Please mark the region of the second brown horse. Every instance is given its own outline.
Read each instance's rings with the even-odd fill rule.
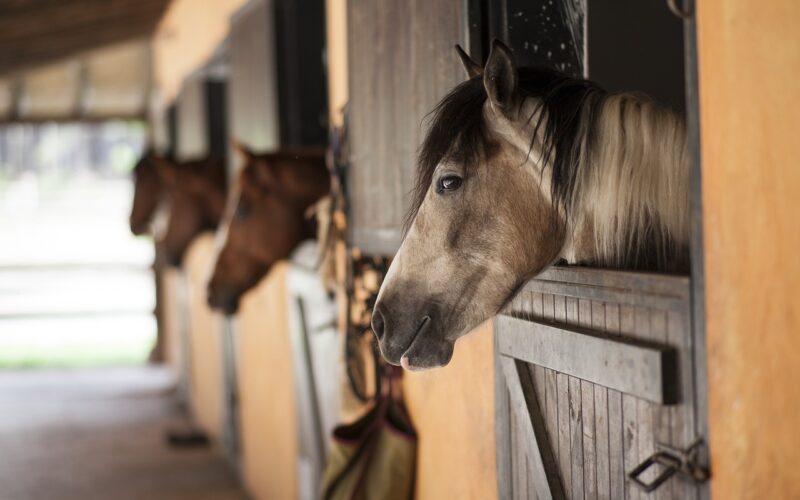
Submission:
[[[227,177],[224,159],[211,157],[206,159],[177,163],[161,158],[153,158],[170,204],[167,228],[160,242],[163,246],[165,256],[168,263],[175,266],[180,266],[188,246],[196,236],[206,230],[215,231],[224,213],[227,186]]]
[[[287,150],[265,154],[256,154],[240,146],[239,150],[246,162],[231,192],[224,224],[225,242],[219,254],[208,289],[208,301],[210,306],[229,314],[236,313],[242,295],[260,281],[276,262],[287,258],[299,243],[315,236],[316,223],[307,217],[308,209],[329,192],[330,178],[326,168],[324,150]]]

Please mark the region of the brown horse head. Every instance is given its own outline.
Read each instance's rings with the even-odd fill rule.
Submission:
[[[511,50],[496,40],[483,69],[460,53],[471,78],[457,87],[438,104],[419,155],[416,198],[410,214],[411,225],[382,285],[374,310],[372,325],[385,359],[414,370],[448,364],[457,340],[503,308],[525,282],[561,257],[571,263],[590,263],[610,267],[638,267],[653,259],[663,264],[678,260],[688,246],[688,169],[686,159],[685,127],[677,115],[636,95],[610,95],[592,83],[542,68],[517,68]]]
[[[213,274],[209,284],[208,299],[211,307],[233,314],[237,309],[241,296],[267,274],[273,264],[288,257],[299,243],[315,235],[314,223],[307,216],[308,209],[330,190],[330,181],[325,162],[324,151],[283,151],[258,155],[240,147],[245,164],[230,195],[224,230],[225,240],[217,259]]]
[[[129,221],[132,233],[137,236],[148,232],[151,223],[164,194],[164,187],[156,168],[154,160],[155,156],[154,152],[148,151],[140,159],[133,170],[134,182],[134,197]]]
[[[184,254],[194,237],[206,230],[215,230],[221,219],[224,209],[227,184],[227,178],[224,160],[216,158],[205,159],[179,163],[164,159],[155,159],[156,168],[170,202],[167,229],[161,241],[168,264],[176,266],[181,265]]]

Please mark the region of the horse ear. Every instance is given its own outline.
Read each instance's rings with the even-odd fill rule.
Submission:
[[[456,45],[455,48],[460,58],[469,79],[481,75],[483,72],[483,67],[470,58],[470,57],[463,49],[460,45]]]
[[[249,163],[249,161],[253,159],[255,155],[249,148],[237,140],[233,138],[231,140],[231,144],[235,152],[241,156],[245,163]]]
[[[507,114],[518,101],[518,77],[516,64],[510,48],[496,38],[493,42],[483,75],[484,85],[493,108],[502,113]]]

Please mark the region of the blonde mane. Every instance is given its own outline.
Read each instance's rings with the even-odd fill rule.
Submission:
[[[576,192],[571,201],[569,227],[589,232],[594,249],[594,263],[608,267],[653,267],[665,270],[678,270],[688,265],[689,205],[689,175],[685,124],[680,116],[642,96],[633,94],[613,94],[606,97],[594,124],[591,146],[582,148]]]

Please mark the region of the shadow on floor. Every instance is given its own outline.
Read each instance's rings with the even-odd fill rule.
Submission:
[[[0,497],[4,500],[125,500],[129,499],[166,500],[222,500],[246,498],[229,466],[209,448],[173,449],[164,444],[164,431],[188,425],[174,400],[172,379],[166,369],[154,367],[125,367],[70,370],[0,372]]]

